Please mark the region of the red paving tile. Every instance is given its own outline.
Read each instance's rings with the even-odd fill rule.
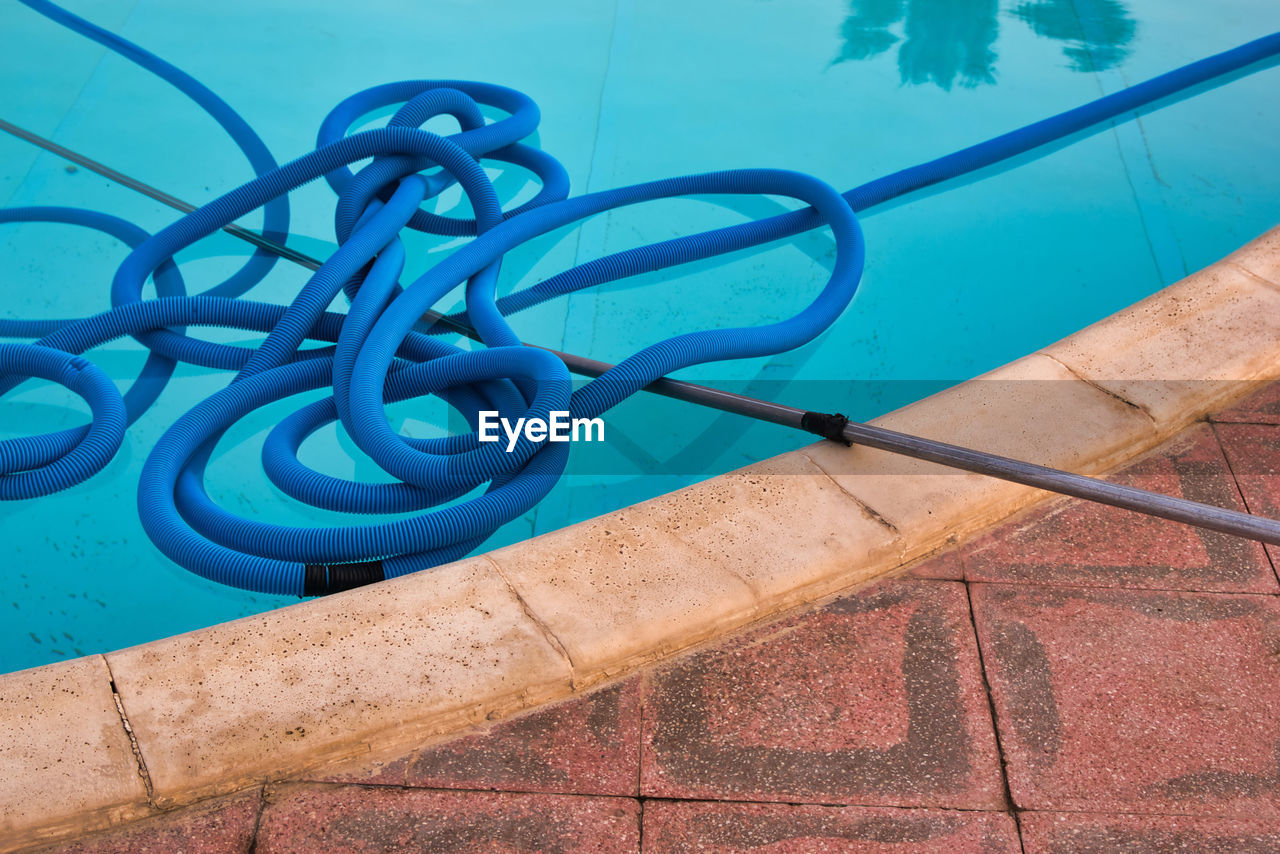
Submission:
[[[261,802],[261,792],[256,789],[225,798],[202,803],[122,826],[113,830],[88,836],[66,843],[40,849],[43,854],[174,854],[224,854],[250,851]]]
[[[1214,415],[1209,419],[1215,422],[1232,423],[1248,423],[1280,425],[1280,383],[1272,383],[1260,391],[1228,409]]]
[[[640,804],[634,799],[531,794],[441,791],[296,783],[269,793],[257,837],[256,854],[316,854],[373,854],[377,852],[429,851],[557,852],[638,852]]]
[[[1152,588],[1199,591],[1275,593],[1280,588],[1265,552],[1257,543],[1090,502],[1065,499],[1035,509],[1017,521],[984,535],[960,552],[967,580],[973,581],[1027,582],[1056,585]],[[1173,445],[1130,466],[1111,479],[1150,490],[1242,511],[1246,509],[1211,427],[1202,424],[1186,432]]]
[[[954,853],[1015,854],[1020,851],[1016,826],[1008,813],[994,812],[801,805],[652,801],[645,801],[643,822],[644,852],[655,854],[690,851],[735,852],[766,850],[772,854],[816,854],[820,852],[866,852],[941,851]]]
[[[692,655],[650,675],[645,697],[641,793],[661,797],[1000,809],[1004,800],[999,764],[963,584],[900,579],[838,600],[816,612],[770,625],[725,645]]]
[[[1116,812],[1280,816],[1280,779],[1276,759],[1280,740],[1280,601],[1277,597],[974,584],[971,589],[975,619],[992,692],[1012,796],[1019,808]]]
[[[964,570],[958,550],[952,549],[921,561],[914,566],[904,574],[908,577],[915,578],[941,580],[964,580]]]
[[[1226,854],[1269,854],[1280,850],[1280,822],[1177,816],[1102,815],[1075,813],[1045,813],[1027,812],[1020,816],[1023,843],[1025,854],[1110,854],[1121,851],[1131,854],[1162,854],[1173,851],[1194,852],[1222,852]]]
[[[1275,519],[1280,518],[1280,427],[1265,425],[1243,424],[1217,424],[1214,428],[1251,513]],[[1273,561],[1280,562],[1280,548],[1268,544],[1266,548]]]
[[[411,786],[634,796],[638,794],[640,723],[638,678],[495,726],[488,732],[466,737],[426,751],[414,757],[408,764],[407,781]]]

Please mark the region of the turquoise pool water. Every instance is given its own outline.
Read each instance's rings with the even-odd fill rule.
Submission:
[[[807,0],[803,2],[460,2],[335,4],[295,16],[296,3],[228,0],[205,18],[178,2],[96,0],[65,5],[174,61],[230,101],[284,160],[311,148],[320,119],[342,97],[379,82],[454,76],[509,84],[532,95],[544,112],[538,143],[565,163],[577,191],[724,167],[772,166],[810,172],[841,189],[942,154],[1280,28],[1275,3],[1069,0],[999,4],[990,0]],[[866,217],[868,267],[859,295],[845,317],[819,340],[782,357],[691,369],[680,376],[809,407],[873,416],[1029,352],[1208,264],[1280,220],[1276,71],[1267,71],[1102,133],[1029,164]],[[57,496],[0,507],[0,542],[4,551],[0,671],[126,646],[297,601],[244,593],[204,582],[168,562],[147,540],[134,511],[137,475],[148,450],[175,417],[228,381],[225,374],[185,367],[129,435],[117,459],[96,477]],[[212,121],[171,88],[116,56],[13,3],[0,8],[0,116],[193,202],[203,202],[251,177],[243,159]],[[797,310],[825,279],[832,244],[821,233],[674,276],[600,288],[517,315],[512,323],[525,340],[612,361],[673,332],[772,320]],[[497,533],[491,545],[517,541],[803,444],[803,437],[641,395],[608,414],[608,445],[575,455],[569,475],[537,509]],[[84,230],[52,225],[0,225],[7,317],[71,317],[101,309],[123,246]],[[775,211],[778,203],[764,199],[732,209],[701,202],[668,202],[611,214],[523,246],[504,265],[505,286],[534,281],[599,254]],[[174,220],[173,211],[17,140],[0,136],[0,199],[4,205],[63,204],[104,210],[155,230]],[[209,471],[209,493],[229,509],[273,521],[317,525],[337,516],[291,505],[264,480],[257,455],[265,431],[297,404],[291,401],[238,424]],[[81,424],[85,409],[58,389],[30,383],[0,405],[2,436]],[[321,184],[295,193],[291,245],[322,258],[332,250],[332,194]],[[192,291],[234,268],[245,247],[221,235],[181,256]],[[329,430],[304,446],[304,460],[334,474],[378,477],[346,439]],[[122,342],[93,352],[92,360],[124,385],[142,364],[142,348]],[[400,430],[421,437],[443,431],[443,409],[415,403],[391,410]],[[282,303],[305,281],[305,271],[281,265],[258,293]],[[426,237],[411,243],[410,269],[422,270],[459,244]]]

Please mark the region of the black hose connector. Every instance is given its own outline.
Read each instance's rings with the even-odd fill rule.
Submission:
[[[801,418],[801,429],[830,440],[840,442],[847,446],[853,445],[844,435],[845,428],[850,420],[841,413],[828,414],[806,411]]]
[[[385,576],[382,560],[340,564],[307,564],[305,567],[303,597],[321,596],[352,589],[384,580]]]

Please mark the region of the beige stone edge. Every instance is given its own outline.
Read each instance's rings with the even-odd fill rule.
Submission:
[[[551,534],[431,571],[136,647],[0,676],[0,851],[100,828],[204,797],[341,763],[405,752],[431,738],[561,697],[782,611],[881,576],[983,529],[1045,494],[1030,489],[863,449],[820,443]],[[1280,227],[1227,258],[1059,343],[879,419],[887,427],[1084,473],[1109,470],[1280,374],[1280,234]]]

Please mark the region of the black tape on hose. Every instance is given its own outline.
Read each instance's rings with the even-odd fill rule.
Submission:
[[[801,428],[806,431],[843,444],[848,446],[853,444],[844,437],[844,430],[849,421],[847,417],[839,413],[827,414],[809,411],[804,413],[801,420]]]
[[[356,588],[384,580],[385,576],[382,560],[374,560],[362,562],[341,564],[307,564],[305,567],[303,597],[320,596]]]

